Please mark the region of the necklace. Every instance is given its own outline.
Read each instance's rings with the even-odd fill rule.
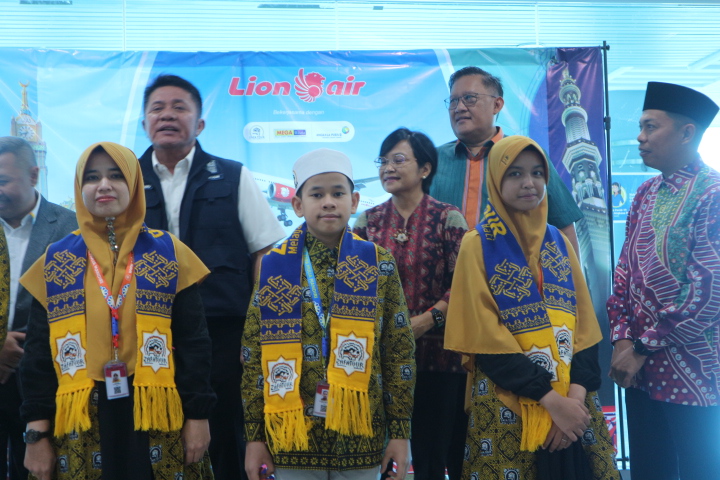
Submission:
[[[391,238],[397,242],[401,244],[403,244],[409,240],[408,231],[404,228],[400,229],[398,229],[395,233],[391,235]]]

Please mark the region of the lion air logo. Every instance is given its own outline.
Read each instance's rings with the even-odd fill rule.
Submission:
[[[343,369],[348,376],[356,372],[360,372],[365,373],[369,356],[367,349],[367,338],[363,337],[357,338],[353,332],[348,336],[338,335],[337,346],[333,351],[335,355],[335,368]]]
[[[142,366],[151,367],[156,372],[162,368],[169,368],[169,360],[170,352],[167,343],[167,335],[159,333],[156,328],[153,333],[143,332],[143,344],[141,348],[142,356]]]
[[[295,387],[295,380],[297,379],[296,364],[296,360],[287,360],[282,356],[276,361],[268,361],[268,368],[269,373],[267,381],[269,388],[269,395],[279,395],[283,400],[286,394],[293,391]]]
[[[56,343],[58,352],[55,358],[55,360],[59,367],[62,374],[67,374],[73,377],[77,371],[87,368],[85,359],[86,351],[82,346],[81,337],[80,332],[72,334],[68,331],[65,337],[56,339]]]
[[[325,86],[326,77],[317,72],[312,72],[305,74],[304,68],[300,68],[294,79],[294,93],[305,102],[312,103],[322,95],[335,96],[359,96],[361,89],[366,86],[366,82],[358,80],[354,75],[347,75],[344,80],[332,79]],[[232,77],[227,94],[234,96],[287,96],[291,94],[292,86],[289,81],[277,81],[273,82],[261,79],[256,75],[251,75],[245,79],[238,77]],[[256,136],[261,133],[255,132]]]
[[[314,102],[323,92],[323,84],[326,78],[316,72],[312,72],[305,75],[304,73],[304,69],[300,69],[297,76],[295,78],[295,91],[300,99],[306,102]]]

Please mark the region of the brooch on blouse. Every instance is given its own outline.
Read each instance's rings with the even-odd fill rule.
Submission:
[[[393,234],[391,236],[392,239],[401,244],[403,244],[409,240],[409,237],[406,229],[404,227],[403,229],[399,229]]]

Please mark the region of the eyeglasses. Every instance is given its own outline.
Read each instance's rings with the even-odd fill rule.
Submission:
[[[379,168],[387,166],[388,163],[392,163],[392,166],[399,167],[407,163],[410,160],[404,155],[400,153],[394,155],[390,159],[381,156],[374,160],[375,165]]]
[[[498,98],[498,96],[486,94],[477,93],[467,94],[458,97],[451,97],[443,101],[448,109],[453,109],[457,107],[461,99],[464,105],[468,107],[472,107],[477,103],[479,96],[487,96],[493,98]]]

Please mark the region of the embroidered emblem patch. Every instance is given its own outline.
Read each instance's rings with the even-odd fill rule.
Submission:
[[[349,377],[355,372],[365,373],[370,353],[367,352],[367,338],[363,337],[358,338],[351,332],[349,336],[338,335],[337,346],[333,351],[335,355],[335,368],[343,369]]]
[[[540,348],[534,345],[533,345],[529,352],[525,355],[534,363],[541,366],[553,375],[552,381],[557,381],[557,372],[558,362],[553,357],[550,347]]]
[[[561,326],[563,327],[553,327],[560,358],[567,365],[569,365],[572,359],[573,350],[572,333],[566,325]]]
[[[85,369],[87,367],[85,359],[86,351],[82,346],[80,332],[72,334],[68,331],[65,337],[57,338],[56,341],[58,352],[55,360],[60,368],[61,374],[67,374],[73,377],[77,371]]]
[[[153,333],[143,332],[143,344],[141,349],[142,355],[142,366],[146,367],[150,367],[156,372],[161,368],[169,368],[169,360],[170,352],[167,343],[167,335],[159,333],[156,328]]]
[[[269,395],[279,395],[283,400],[286,394],[293,391],[295,387],[295,380],[297,379],[296,364],[296,360],[285,360],[282,356],[276,361],[269,361],[268,366],[269,376],[267,380],[269,385]]]

